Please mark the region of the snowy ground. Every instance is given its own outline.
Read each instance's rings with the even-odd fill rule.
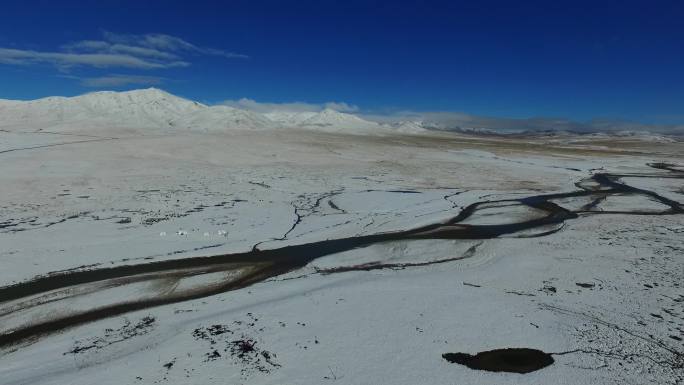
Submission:
[[[470,240],[419,240],[382,243],[317,259],[303,268],[239,289],[195,300],[141,310],[75,327],[3,350],[0,357],[0,376],[2,384],[315,384],[328,383],[351,384],[672,384],[684,382],[684,286],[684,215],[587,214],[566,222],[561,231],[543,237]],[[511,140],[442,134],[358,136],[300,130],[230,131],[222,133],[142,133],[131,130],[100,130],[90,133],[84,127],[52,133],[17,130],[0,131],[0,287],[57,271],[92,269],[198,256],[232,253],[413,228],[446,220],[473,202],[578,190],[574,184],[600,170],[625,174],[652,173],[649,162],[681,163],[684,144],[626,141],[546,143],[543,139]],[[80,307],[91,307],[116,297],[146,297],[176,290],[178,282],[157,281],[117,288],[12,313],[0,302],[0,333]],[[529,374],[493,373],[473,370],[443,360],[443,352],[476,352],[505,347],[530,347],[557,354],[553,365]],[[628,177],[623,181],[680,202],[684,201],[682,179]],[[635,196],[609,196],[597,208],[606,211],[663,211],[658,202]],[[526,208],[496,206],[469,220],[475,224],[507,223],[536,215]],[[378,261],[388,263],[425,262],[461,256],[466,258],[445,263],[398,269],[321,273],[329,269]],[[213,281],[228,280],[226,272],[201,277]],[[560,203],[573,209],[588,203],[571,199]],[[237,341],[248,342],[256,349],[245,353]]]

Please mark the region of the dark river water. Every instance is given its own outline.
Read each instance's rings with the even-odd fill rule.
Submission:
[[[404,241],[415,239],[489,239],[507,235],[543,236],[560,230],[564,222],[587,215],[595,215],[618,212],[597,210],[597,205],[610,196],[641,196],[662,205],[663,210],[655,212],[647,209],[633,209],[618,213],[634,215],[676,215],[684,213],[682,204],[651,191],[631,186],[623,182],[621,178],[684,178],[684,171],[673,165],[657,163],[648,165],[654,169],[653,173],[635,174],[598,173],[576,184],[577,190],[569,192],[535,195],[517,199],[482,201],[469,205],[453,217],[445,221],[407,230],[320,241],[266,250],[253,250],[248,252],[187,258],[132,265],[51,274],[13,285],[0,287],[0,320],[4,317],[21,316],[23,312],[42,306],[61,304],[68,309],[71,299],[111,288],[153,281],[177,283],[188,278],[195,278],[214,273],[235,272],[230,278],[210,280],[206,283],[136,298],[113,298],[108,302],[59,314],[54,317],[29,317],[6,330],[0,325],[0,347],[7,351],[45,335],[81,324],[138,310],[177,302],[195,299],[242,288],[303,267],[318,258],[383,242]],[[510,224],[510,218],[502,218],[502,224],[463,224],[484,210],[497,206],[514,206],[531,209],[530,217]],[[556,202],[572,198],[583,198],[588,202],[578,209],[568,209]],[[361,265],[356,268],[345,268],[337,271],[366,270],[383,265]]]

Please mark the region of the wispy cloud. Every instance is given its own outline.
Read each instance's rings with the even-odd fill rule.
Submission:
[[[355,105],[351,105],[344,102],[328,102],[323,105],[325,108],[330,109],[341,112],[349,112],[347,113],[355,112],[359,111],[359,107]]]
[[[274,103],[266,103],[258,102],[252,99],[244,98],[236,100],[226,100],[220,103],[221,104],[237,108],[263,113],[279,111],[288,112],[317,112],[326,109],[330,109],[341,112],[355,112],[359,110],[357,106],[348,104],[343,102],[311,103],[304,102]]]
[[[69,52],[94,52],[116,54],[124,54],[142,57],[166,60],[176,60],[180,57],[173,53],[161,51],[156,49],[124,44],[113,44],[105,41],[93,40],[85,40],[67,44],[62,46],[62,49]]]
[[[227,58],[232,58],[247,59],[247,55],[227,51],[215,48],[198,46],[178,37],[164,34],[146,34],[142,35],[126,34],[119,34],[107,31],[103,31],[104,40],[97,42],[109,44],[109,49],[131,50],[132,49],[137,50],[142,54],[156,55],[161,54],[165,54],[170,55],[184,53],[192,53],[196,54],[220,56]]]
[[[184,67],[190,64],[184,61],[170,61],[166,62],[150,60],[126,54],[94,53],[74,53],[52,52],[42,52],[30,50],[25,50],[0,48],[0,64],[21,65],[28,65],[42,63],[52,64],[61,69],[66,69],[77,66],[87,66],[99,68],[107,68],[116,67],[121,68],[154,69],[178,67]]]
[[[97,88],[102,88],[106,87],[113,88],[117,88],[132,85],[161,85],[165,79],[161,77],[115,74],[111,74],[106,76],[87,78],[81,78],[80,82],[83,86]]]
[[[248,56],[214,48],[198,46],[178,37],[162,34],[145,34],[141,35],[123,34],[118,34],[103,30],[101,40],[86,40],[71,42],[62,46],[57,50],[48,51],[30,50],[0,47],[0,64],[22,66],[41,64],[47,64],[52,65],[64,72],[80,67],[103,68],[120,68],[144,70],[164,69],[190,66],[192,56],[207,55],[233,59],[244,59]]]

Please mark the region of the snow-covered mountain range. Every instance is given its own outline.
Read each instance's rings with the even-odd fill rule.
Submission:
[[[414,134],[436,131],[475,135],[541,136],[562,139],[570,137],[586,140],[616,137],[663,142],[682,140],[681,137],[640,131],[598,132],[573,132],[553,130],[547,131],[519,129],[515,130],[496,129],[474,125],[456,125],[422,119],[379,122],[368,120],[356,115],[327,108],[320,111],[283,111],[259,112],[223,105],[207,105],[179,97],[155,88],[121,92],[106,91],[90,93],[74,97],[49,97],[30,101],[0,100],[0,129],[16,131],[36,131],[82,132],[120,128],[146,133],[156,131],[179,130],[218,132],[236,130],[285,129],[306,129],[320,131],[370,135],[395,133]]]
[[[311,129],[330,132],[344,132],[360,134],[389,133],[395,131],[391,125],[368,121],[357,116],[328,109],[317,112],[278,112],[260,113],[222,105],[210,106],[182,98],[154,88],[122,92],[96,92],[74,97],[51,97],[29,101],[0,100],[0,128],[11,129],[53,129],[68,126],[124,127],[129,128],[151,128],[176,130],[183,129],[199,131],[221,131],[235,129],[267,129],[294,128]],[[400,130],[414,133],[425,131],[418,126],[411,130]]]

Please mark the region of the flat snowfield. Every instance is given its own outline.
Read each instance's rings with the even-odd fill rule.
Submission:
[[[234,130],[225,132],[153,131],[81,127],[54,131],[9,129],[0,132],[0,382],[4,384],[681,384],[684,380],[684,143],[608,138],[593,139],[474,136],[441,133],[356,135],[301,129]],[[446,353],[471,354],[505,348],[525,348],[543,351],[543,359],[513,356],[508,362],[492,362],[493,372],[443,358]],[[541,363],[545,366],[521,374],[504,369]]]

